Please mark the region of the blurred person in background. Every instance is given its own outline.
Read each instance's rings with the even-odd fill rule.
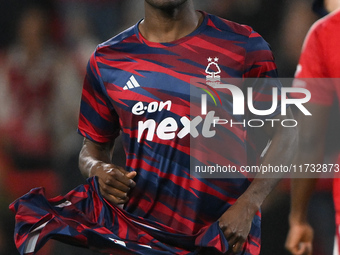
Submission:
[[[339,109],[340,87],[339,79],[329,79],[324,82],[312,83],[310,80],[303,83],[305,88],[309,89],[312,94],[312,100],[306,106],[312,114],[310,118],[298,115],[297,117],[301,123],[299,130],[299,149],[296,158],[296,164],[307,164],[339,163],[339,149],[336,142],[339,138],[338,131],[332,136],[333,144],[326,144],[326,137],[328,129],[328,125],[335,125],[335,122],[339,120],[339,110],[334,115],[332,111],[332,107],[335,103]],[[296,73],[296,78],[340,78],[340,57],[338,46],[340,39],[340,35],[338,32],[340,28],[340,2],[337,0],[328,0],[324,5],[320,5],[320,1],[315,2],[314,7],[323,7],[322,9],[318,9],[320,14],[324,14],[326,10],[331,13],[315,23],[312,27],[306,38]],[[314,226],[315,230],[315,235],[312,227],[308,221],[308,203],[318,181],[317,179],[292,179],[292,205],[289,218],[290,228],[286,243],[287,249],[294,255],[301,255],[322,254],[327,251],[313,249],[313,236],[316,235],[316,243],[321,240],[317,237],[319,233],[317,226]],[[339,190],[340,186],[338,176],[335,176],[333,182],[333,193],[335,209],[335,232],[336,236],[334,246],[333,255],[339,254],[340,200]],[[330,145],[338,149],[329,156],[326,151]],[[323,217],[316,224],[321,225],[327,222],[327,217]],[[322,207],[316,200],[311,204],[317,207]],[[334,227],[330,232],[325,234],[334,236]],[[326,253],[331,255],[332,249]]]
[[[53,168],[53,122],[52,105],[54,100],[56,57],[56,51],[50,34],[53,5],[48,1],[25,1],[20,7],[21,14],[17,24],[15,43],[1,52],[0,67],[0,143],[1,203],[7,203],[29,191],[33,187],[44,186],[48,195],[57,195],[60,191],[61,183],[58,175]],[[5,232],[7,237],[13,223],[10,219],[5,210],[1,210],[3,215],[2,219],[9,219],[1,222],[0,231]],[[1,254],[12,254],[12,240],[5,242],[4,252],[0,251]],[[47,254],[48,246],[41,254]]]
[[[4,177],[14,181],[6,181],[5,186],[13,197],[28,191],[27,188],[39,184],[46,184],[48,194],[55,194],[59,190],[56,174],[52,171],[53,156],[52,149],[53,133],[51,109],[51,104],[54,100],[53,95],[55,84],[56,53],[49,35],[49,6],[35,2],[26,2],[27,6],[23,10],[22,16],[18,23],[17,40],[15,44],[3,52],[0,64],[1,70],[0,130],[1,130],[0,142],[2,154],[6,156],[8,162],[12,167],[11,171],[4,172]]]

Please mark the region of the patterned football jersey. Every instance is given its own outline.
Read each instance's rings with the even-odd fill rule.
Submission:
[[[44,189],[38,188],[34,189],[11,204],[10,208],[16,215],[15,242],[19,252],[23,255],[34,254],[51,238],[70,244],[92,249],[107,254],[134,255],[161,255],[172,254],[193,255],[199,253],[213,255],[227,252],[228,245],[217,222],[206,226],[194,235],[188,235],[164,225],[130,214],[106,202],[100,194],[97,178],[90,178],[87,185],[81,185],[64,196],[60,196],[50,199],[45,198]]]
[[[228,249],[226,240],[217,228],[219,218],[251,184],[251,178],[200,178],[190,173],[190,163],[214,164],[215,154],[219,163],[239,167],[257,163],[261,151],[253,137],[253,132],[246,123],[251,116],[247,107],[241,115],[234,115],[233,104],[243,98],[236,97],[231,90],[224,92],[212,85],[224,84],[223,79],[238,79],[255,78],[250,84],[240,83],[232,87],[239,93],[244,92],[251,88],[252,105],[259,110],[265,110],[271,107],[273,86],[277,91],[278,99],[281,84],[276,80],[259,82],[260,78],[277,78],[276,67],[269,46],[260,35],[247,26],[241,25],[204,13],[204,19],[201,25],[192,33],[176,41],[169,43],[156,43],[148,41],[140,34],[137,24],[97,47],[89,62],[83,88],[78,130],[81,135],[96,142],[103,143],[114,140],[121,130],[126,159],[126,171],[137,171],[136,186],[129,194],[130,199],[119,213],[124,217],[135,217],[147,222],[156,228],[150,235],[160,242],[159,247],[171,245],[183,249],[172,253],[186,254],[199,246],[206,247],[213,243],[215,253],[225,253]],[[193,116],[193,112],[201,112],[199,106],[197,111],[192,110],[197,106],[192,104],[191,99],[196,97],[198,91],[202,94],[197,97],[207,98],[209,110],[213,105],[217,109],[215,113],[221,114],[233,124],[219,127],[225,132],[216,134],[208,143],[196,143],[201,146],[191,146],[193,139],[201,139],[205,132],[213,132],[211,124],[205,129],[208,113],[201,116]],[[259,211],[253,219],[251,231],[243,248],[242,254],[260,254],[260,235],[261,215]],[[134,234],[124,221],[117,220],[114,231],[118,241],[134,241]],[[173,232],[180,234],[182,239],[189,238],[188,247],[177,242],[176,236],[170,236]],[[257,117],[257,119],[269,118],[281,112],[278,106],[270,114]],[[102,213],[101,207],[95,207],[92,212],[98,215]],[[206,230],[212,235],[203,235],[204,243],[198,242]],[[166,238],[160,238],[158,229],[165,233]],[[98,237],[104,242],[105,237]],[[151,245],[148,239],[145,244]]]

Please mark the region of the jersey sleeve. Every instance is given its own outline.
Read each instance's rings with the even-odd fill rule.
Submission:
[[[251,31],[246,48],[245,67],[243,76],[247,88],[252,87],[252,104],[255,109],[263,111],[273,109],[265,115],[257,115],[251,114],[251,117],[255,117],[263,119],[272,117],[279,114],[281,110],[280,104],[281,98],[281,91],[282,85],[278,77],[277,67],[276,66],[273,55],[268,43],[255,31]],[[274,98],[277,98],[277,105],[274,104]]]
[[[325,70],[327,70],[323,66],[323,52],[322,43],[320,40],[317,27],[313,26],[307,35],[303,45],[302,51],[300,57],[298,66],[295,75],[296,78],[323,78],[327,77]]]
[[[333,81],[329,79],[327,64],[327,57],[323,43],[320,32],[321,27],[318,23],[312,27],[307,36],[305,40],[297,69],[295,76],[298,79],[293,82],[293,87],[299,87],[303,86],[304,88],[309,90],[311,94],[311,100],[308,102],[322,105],[329,106],[333,104],[335,89],[334,91]],[[299,94],[291,94],[292,97],[299,97]]]
[[[83,85],[80,110],[78,126],[78,133],[85,137],[97,142],[103,143],[111,141],[118,136],[120,128],[118,116],[108,97],[104,84],[101,78],[100,71],[98,67],[95,52],[88,61],[87,70]]]

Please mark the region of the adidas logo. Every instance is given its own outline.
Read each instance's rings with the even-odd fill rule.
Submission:
[[[129,80],[123,88],[125,90],[136,88],[136,87],[140,87],[140,85],[137,81],[133,75],[129,78]]]

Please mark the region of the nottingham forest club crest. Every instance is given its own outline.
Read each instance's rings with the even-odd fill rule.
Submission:
[[[210,57],[206,60],[208,60],[208,64],[205,71],[207,74],[206,78],[207,84],[212,86],[216,84],[220,84],[221,77],[220,76],[221,70],[217,62],[219,61],[219,58],[216,57],[212,58]]]

